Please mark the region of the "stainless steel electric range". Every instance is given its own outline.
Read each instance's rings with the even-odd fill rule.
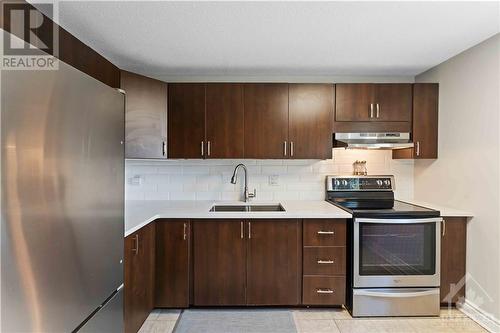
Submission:
[[[353,317],[368,316],[438,316],[440,304],[439,290],[440,282],[440,251],[441,223],[440,212],[394,200],[394,176],[327,176],[326,182],[327,190],[327,201],[351,213],[353,217],[348,226],[349,257],[348,261],[348,292],[347,307]]]

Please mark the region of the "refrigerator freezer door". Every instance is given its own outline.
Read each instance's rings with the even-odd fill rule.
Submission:
[[[2,332],[71,332],[116,289],[123,283],[124,185],[124,95],[64,63],[59,61],[59,70],[39,70],[1,71],[1,302]]]
[[[120,333],[124,332],[123,309],[123,289],[120,289],[95,315],[78,330],[78,333],[100,333],[104,332],[109,333]]]

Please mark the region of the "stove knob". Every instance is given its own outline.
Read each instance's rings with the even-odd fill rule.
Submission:
[[[335,180],[334,183],[335,187],[341,186],[340,185],[340,181],[339,180]]]
[[[347,186],[348,185],[348,181],[346,180],[342,180],[342,184],[343,186]]]
[[[384,182],[384,186],[385,184],[388,188],[391,184],[391,181],[389,180],[385,180]]]
[[[378,179],[380,180],[376,180],[376,183],[379,187],[383,185],[383,184],[382,180]]]

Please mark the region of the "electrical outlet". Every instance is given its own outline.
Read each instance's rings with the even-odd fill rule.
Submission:
[[[140,186],[142,184],[143,180],[143,179],[140,175],[136,175],[130,178],[129,179],[130,185],[135,186]]]
[[[272,186],[278,186],[279,184],[279,175],[270,175],[269,178],[269,185]]]

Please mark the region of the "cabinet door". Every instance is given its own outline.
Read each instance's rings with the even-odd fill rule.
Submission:
[[[150,224],[131,235],[125,238],[124,254],[125,264],[124,288],[125,294],[124,305],[125,333],[134,333],[138,331],[146,319],[153,308],[154,304],[153,292],[154,290],[154,247],[155,243],[154,234],[154,224]]]
[[[436,159],[438,156],[438,113],[439,85],[436,83],[417,83],[413,85],[413,122],[412,126],[413,130],[412,136],[415,148],[397,150],[393,151],[393,159]]]
[[[327,159],[332,157],[333,112],[334,90],[334,86],[330,84],[289,84],[289,125],[290,157],[300,159]]]
[[[374,100],[375,104],[375,117],[371,120],[388,122],[392,121],[409,122],[411,121],[412,109],[412,84],[374,84],[375,92],[375,96]]]
[[[206,128],[207,152],[206,156],[210,158],[244,158],[244,123],[243,100],[243,88],[242,84],[233,84],[225,83],[221,84],[215,83],[211,83],[206,85]]]
[[[441,302],[446,303],[450,301],[455,304],[461,297],[465,297],[465,285],[460,286],[457,290],[450,293],[452,284],[458,285],[466,275],[466,218],[458,217],[444,217],[445,222],[443,226],[444,230],[441,240],[441,281],[440,294]],[[452,297],[449,300],[447,297],[448,295]]]
[[[184,308],[189,306],[189,292],[190,244],[190,225],[189,220],[158,220],[156,223],[156,268],[155,291],[155,307],[169,307]]]
[[[199,220],[193,222],[194,268],[194,305],[201,306],[228,305],[242,305],[246,304],[245,295],[246,272],[245,261],[245,244],[243,222],[239,220]]]
[[[421,83],[417,84],[414,84],[413,92],[414,96],[413,109],[414,107],[413,122],[413,140],[415,144],[413,156],[420,159],[436,159],[438,155],[438,107],[439,85],[431,83]]]
[[[259,220],[248,221],[247,278],[247,304],[252,305],[296,305],[300,303],[301,269],[301,241],[300,225],[298,220]]]
[[[125,116],[125,154],[127,158],[166,158],[167,96],[167,84],[163,82],[125,71],[121,71],[121,88],[126,91]]]
[[[244,110],[245,133],[244,137],[245,143],[245,158],[285,158],[289,156],[288,147],[288,84],[244,84]]]
[[[205,153],[203,143],[205,139],[205,84],[191,83],[177,83],[173,84],[169,84],[168,91],[168,158],[203,158]]]
[[[335,120],[339,122],[346,121],[352,122],[363,121],[371,121],[375,115],[375,109],[372,113],[371,104],[374,103],[374,88],[373,84],[336,84],[336,91],[335,114]]]

